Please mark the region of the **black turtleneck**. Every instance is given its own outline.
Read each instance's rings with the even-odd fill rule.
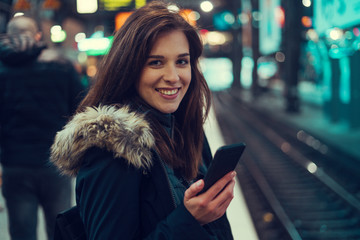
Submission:
[[[152,107],[146,104],[136,104],[137,106],[137,110],[147,115],[148,114],[156,118],[156,119],[164,128],[168,134],[170,138],[173,138],[174,124],[174,115],[170,113],[163,113]]]
[[[189,187],[189,183],[175,170],[170,166],[167,163],[163,162],[166,171],[175,200],[177,206],[182,203],[186,189]],[[169,113],[163,113],[149,106],[142,105],[138,107],[140,111],[153,117],[158,121],[168,134],[171,139],[174,135],[174,124],[175,118],[173,114]]]
[[[190,186],[191,183],[187,182],[175,168],[175,170],[170,166],[167,163],[163,162],[170,182],[171,188],[175,198],[176,206],[182,203],[186,189]],[[163,113],[147,105],[140,105],[138,108],[140,111],[146,114],[151,114],[151,116],[155,117],[157,121],[158,121],[168,134],[170,138],[174,138],[174,128],[175,118],[173,114],[169,113]],[[199,173],[202,177],[206,174],[207,169],[203,163],[199,168]]]
[[[150,109],[151,113],[159,122],[164,128],[168,134],[170,138],[173,138],[174,130],[174,121],[175,119],[173,114],[169,113],[163,113],[155,109]]]

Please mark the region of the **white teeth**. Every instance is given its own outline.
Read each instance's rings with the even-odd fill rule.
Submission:
[[[178,89],[171,90],[167,90],[159,89],[158,90],[161,94],[168,95],[173,95],[177,93],[178,91]]]

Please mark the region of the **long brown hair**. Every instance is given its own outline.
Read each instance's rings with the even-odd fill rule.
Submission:
[[[161,33],[181,29],[187,38],[190,48],[190,59],[192,78],[188,90],[175,114],[176,123],[174,140],[172,140],[165,134],[163,129],[155,119],[149,119],[156,141],[156,149],[163,160],[174,168],[179,169],[186,179],[191,179],[196,176],[201,159],[203,143],[203,124],[210,108],[210,91],[200,70],[198,61],[203,49],[197,30],[186,21],[176,12],[169,10],[166,4],[158,1],[153,1],[133,13],[119,30],[115,33],[112,47],[101,63],[96,80],[77,110],[81,111],[84,107],[91,106],[115,104],[127,104],[141,101],[136,91],[136,84],[156,39]]]

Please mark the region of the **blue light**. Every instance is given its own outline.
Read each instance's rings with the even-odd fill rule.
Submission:
[[[339,61],[341,73],[340,83],[339,94],[341,102],[345,104],[349,104],[351,99],[351,95],[350,90],[351,92],[350,85],[350,62],[349,57],[344,57],[339,60]]]
[[[230,59],[226,58],[205,58],[200,61],[202,71],[205,78],[210,89],[210,90],[215,91],[219,91],[230,88],[232,84],[233,80],[232,67],[232,62]]]
[[[214,26],[217,30],[225,31],[230,29],[235,22],[235,18],[233,14],[229,11],[225,11],[218,13],[214,14],[213,18],[213,22]]]

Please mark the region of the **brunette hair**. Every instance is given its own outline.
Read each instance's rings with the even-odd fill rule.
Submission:
[[[115,33],[112,47],[109,52],[104,58],[98,72],[95,83],[91,87],[87,95],[79,106],[78,111],[90,106],[117,104],[130,104],[134,102],[143,103],[136,91],[136,84],[156,39],[162,33],[180,29],[185,35],[189,43],[191,71],[192,77],[188,90],[175,114],[176,121],[175,128],[175,135],[173,140],[169,139],[162,126],[150,115],[150,122],[156,142],[156,149],[162,159],[174,168],[180,170],[184,177],[191,179],[196,176],[202,155],[203,141],[203,124],[208,113],[211,101],[210,91],[200,70],[198,61],[203,49],[201,40],[196,29],[192,26],[177,12],[168,9],[167,4],[157,1],[153,1],[132,13],[123,26]]]

